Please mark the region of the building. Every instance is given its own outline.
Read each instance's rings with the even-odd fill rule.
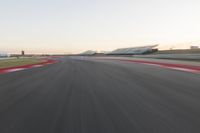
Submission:
[[[25,56],[25,51],[22,50],[21,52],[21,56]]]
[[[159,45],[152,45],[148,46],[136,47],[127,48],[123,48],[117,49],[106,54],[111,55],[137,55],[142,54],[151,53],[155,51],[156,51],[158,50],[154,48],[158,46]]]
[[[190,46],[190,49],[199,49],[199,47],[197,46]]]

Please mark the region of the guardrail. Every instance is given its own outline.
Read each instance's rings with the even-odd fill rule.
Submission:
[[[16,57],[0,57],[0,60],[4,60],[11,59],[16,59]]]

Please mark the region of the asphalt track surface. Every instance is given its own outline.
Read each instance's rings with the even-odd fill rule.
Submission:
[[[200,133],[200,75],[192,73],[167,69],[154,66],[114,60],[97,60],[88,58],[72,57],[63,58],[59,63],[37,68],[0,75],[0,133]]]

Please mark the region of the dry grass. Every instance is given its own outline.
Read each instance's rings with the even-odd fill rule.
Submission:
[[[0,68],[3,68],[12,67],[26,65],[33,64],[41,62],[41,60],[34,58],[21,58],[19,59],[14,59],[0,60]]]

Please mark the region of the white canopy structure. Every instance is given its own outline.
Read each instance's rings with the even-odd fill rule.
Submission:
[[[8,57],[11,56],[7,53],[5,52],[1,52],[0,50],[0,58]]]
[[[93,55],[97,53],[97,51],[87,50],[89,51],[86,51],[80,54],[81,55]]]

